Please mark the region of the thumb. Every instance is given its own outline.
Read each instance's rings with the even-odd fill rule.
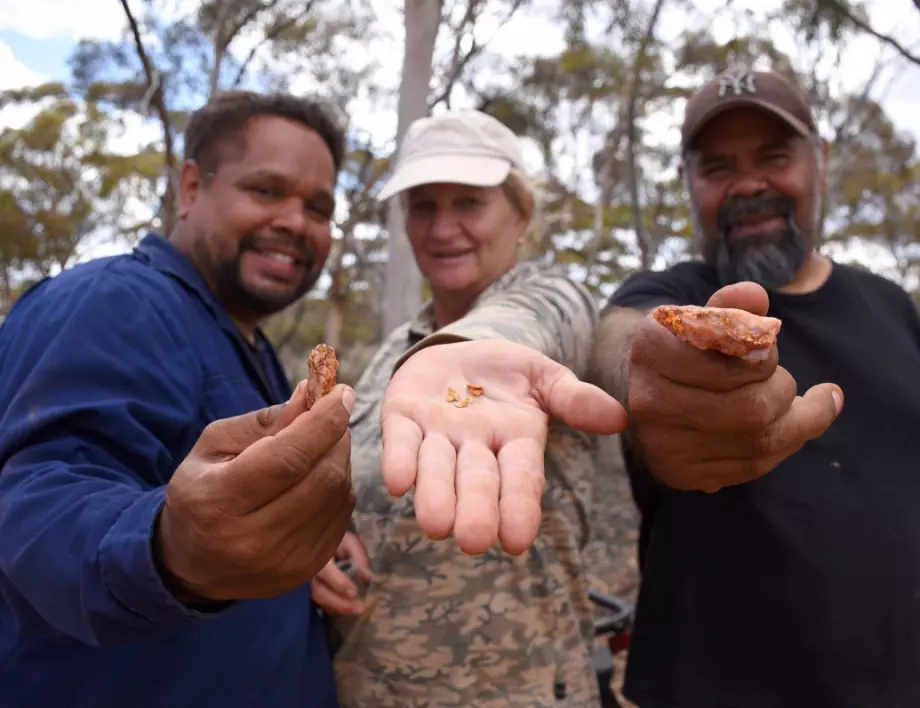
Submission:
[[[627,415],[623,407],[619,402],[597,386],[580,381],[570,369],[554,361],[545,359],[543,375],[539,377],[536,393],[544,412],[551,416],[561,419],[571,427],[592,434],[616,434],[625,429],[627,422]]]
[[[741,309],[759,316],[766,316],[769,308],[769,297],[764,287],[752,282],[740,282],[722,288],[712,295],[707,303],[708,307]]]
[[[302,381],[298,385],[291,397],[287,402],[264,408],[245,414],[215,421],[206,427],[196,445],[196,452],[202,455],[214,457],[223,457],[227,455],[237,455],[259,440],[277,434],[289,426],[295,419],[306,411],[307,398],[305,394],[306,381]],[[340,399],[343,406],[350,412],[354,402],[354,392],[350,387],[340,384],[333,388],[326,397]]]

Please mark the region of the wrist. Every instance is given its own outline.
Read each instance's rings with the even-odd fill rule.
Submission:
[[[201,611],[217,611],[227,606],[231,603],[208,598],[201,594],[174,572],[170,560],[170,526],[168,510],[165,504],[156,519],[151,540],[154,563],[164,585],[177,601],[190,609]]]

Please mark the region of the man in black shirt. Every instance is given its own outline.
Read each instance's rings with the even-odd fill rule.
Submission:
[[[688,102],[682,134],[682,167],[703,261],[682,263],[664,272],[636,274],[621,286],[606,309],[597,338],[594,365],[596,381],[628,406],[631,422],[622,444],[634,495],[642,515],[639,557],[643,577],[624,693],[642,708],[905,708],[920,704],[920,320],[909,296],[891,281],[833,261],[819,253],[826,150],[801,91],[776,74],[735,71],[721,75]],[[777,349],[760,367],[682,343],[646,315],[652,307],[666,303],[738,308],[782,319]]]

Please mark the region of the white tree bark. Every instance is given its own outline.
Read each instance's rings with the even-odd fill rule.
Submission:
[[[404,0],[405,47],[398,103],[398,119],[396,140],[397,150],[401,149],[403,137],[409,125],[415,120],[427,115],[431,81],[433,70],[432,64],[435,44],[442,17],[443,0]],[[421,305],[421,278],[405,233],[402,211],[395,206],[399,196],[393,198],[387,213],[388,257],[386,269],[385,298],[382,319],[382,337],[386,336],[415,313]]]

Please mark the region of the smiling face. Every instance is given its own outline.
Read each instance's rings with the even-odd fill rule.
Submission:
[[[750,280],[770,289],[782,288],[793,279],[817,244],[822,190],[824,186],[823,158],[818,164],[812,144],[779,118],[761,109],[744,107],[728,110],[714,118],[700,131],[688,156],[688,185],[697,221],[703,237],[703,254],[707,262],[717,267],[724,283]]]
[[[334,209],[335,168],[332,153],[318,133],[295,121],[270,115],[250,118],[241,134],[227,140],[241,142],[236,147],[225,147],[212,176],[202,175],[200,166],[191,160],[183,165],[180,181],[181,225],[176,244],[190,256],[229,315],[249,324],[283,309],[306,293],[318,278],[331,247],[331,220]]]
[[[516,263],[518,245],[527,227],[527,219],[515,210],[502,187],[476,187],[450,183],[420,185],[410,190],[407,197],[406,230],[420,270],[428,281],[436,298],[455,297],[466,299],[475,298]]]

